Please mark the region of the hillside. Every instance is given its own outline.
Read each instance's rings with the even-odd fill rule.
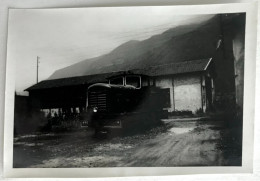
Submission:
[[[87,75],[123,70],[147,67],[147,66],[192,60],[212,57],[216,47],[217,42],[220,37],[219,21],[218,16],[214,16],[214,17],[202,23],[196,24],[185,25],[169,29],[161,34],[155,35],[143,41],[131,40],[119,46],[109,53],[95,58],[85,60],[54,72],[48,79],[55,79]]]

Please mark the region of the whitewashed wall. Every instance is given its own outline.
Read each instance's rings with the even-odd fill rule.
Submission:
[[[170,99],[171,107],[166,109],[170,112],[177,110],[176,111],[188,110],[193,112],[194,114],[197,110],[202,108],[201,86],[201,80],[199,75],[179,75],[175,76],[165,77],[160,77],[156,78],[156,86],[162,88],[170,88]]]
[[[196,111],[197,110],[202,108],[201,88],[201,80],[199,75],[187,75],[183,76],[176,76],[174,79],[174,94],[175,106],[175,110],[189,110],[195,113]]]

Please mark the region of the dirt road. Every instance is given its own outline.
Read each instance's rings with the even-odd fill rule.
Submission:
[[[20,168],[23,167],[58,167],[62,168],[69,167],[141,167],[186,166],[211,166],[230,165],[230,158],[225,154],[230,149],[227,145],[223,146],[225,138],[223,137],[225,130],[221,121],[173,121],[169,119],[164,121],[163,125],[155,128],[143,134],[131,136],[114,138],[101,140],[92,138],[93,130],[81,130],[68,133],[37,135],[27,135],[14,138],[14,167]],[[239,165],[241,159],[239,155],[233,155],[232,159],[238,160],[232,165]]]

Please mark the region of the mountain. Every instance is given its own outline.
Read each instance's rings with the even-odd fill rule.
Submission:
[[[169,29],[161,34],[155,35],[143,41],[131,40],[119,46],[109,53],[98,57],[85,60],[54,72],[48,79],[58,79],[62,78],[80,76],[103,73],[140,68],[154,65],[185,61],[189,61],[198,59],[209,58],[213,56],[216,49],[217,42],[220,38],[220,32],[219,17],[215,16],[210,19],[201,23],[186,25],[184,25]]]

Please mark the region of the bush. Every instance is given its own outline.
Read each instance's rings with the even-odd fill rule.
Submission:
[[[198,108],[195,112],[196,115],[203,115],[204,113],[201,107],[199,110]]]

